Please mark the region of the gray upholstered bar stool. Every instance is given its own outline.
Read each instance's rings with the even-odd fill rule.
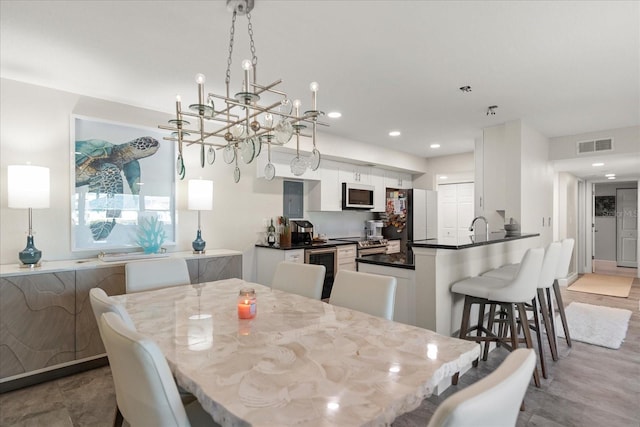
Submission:
[[[454,283],[451,289],[452,292],[465,295],[464,307],[459,337],[466,340],[474,341],[479,343],[484,342],[486,347],[491,342],[500,343],[511,351],[517,348],[520,341],[518,335],[517,320],[514,310],[514,304],[520,315],[520,319],[527,319],[525,305],[535,298],[540,273],[544,254],[544,248],[534,248],[526,251],[517,274],[511,281],[484,276],[473,277]],[[506,321],[510,331],[510,337],[502,336],[485,327],[483,322],[485,305],[500,304],[506,315]],[[471,308],[473,304],[479,304],[478,322],[475,327],[470,327],[470,320]],[[533,348],[530,332],[527,325],[523,325],[524,340],[528,348]],[[537,367],[534,371],[534,379],[536,386],[540,388],[540,381]],[[476,336],[470,335],[473,331],[477,332]]]
[[[531,302],[531,307],[533,311],[533,318],[534,324],[531,328],[536,331],[539,356],[543,377],[547,378],[546,362],[543,354],[542,333],[538,314],[540,310],[550,348],[551,354],[554,361],[558,360],[556,343],[553,334],[551,314],[548,309],[549,305],[545,296],[545,289],[548,292],[553,285],[556,275],[561,253],[561,242],[554,242],[549,244],[545,251],[537,286],[537,302],[535,296]],[[506,280],[510,280],[514,279],[520,268],[520,264],[511,264],[487,272],[482,275],[484,277],[491,277]],[[488,320],[487,329],[491,330],[495,316],[495,306],[491,306]],[[488,347],[485,346],[483,360],[487,358]],[[521,322],[524,328],[524,322]]]

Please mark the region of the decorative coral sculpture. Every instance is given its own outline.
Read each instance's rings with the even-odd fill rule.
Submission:
[[[163,226],[163,222],[158,220],[155,216],[147,218],[139,218],[139,222],[137,236],[137,244],[142,247],[145,254],[151,254],[159,252],[166,236]]]

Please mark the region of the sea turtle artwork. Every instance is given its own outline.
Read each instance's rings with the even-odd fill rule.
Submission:
[[[122,144],[116,144],[100,139],[79,140],[75,141],[75,186],[80,187],[88,184],[88,191],[96,194],[97,198],[106,194],[106,221],[95,221],[89,224],[94,240],[103,240],[107,238],[116,224],[116,220],[121,214],[121,207],[114,196],[118,194],[124,194],[123,174],[133,195],[139,194],[140,188],[141,168],[138,160],[155,154],[159,148],[159,141],[146,135]]]

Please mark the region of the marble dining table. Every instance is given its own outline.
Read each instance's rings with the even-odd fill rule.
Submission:
[[[431,395],[438,383],[471,364],[480,354],[479,346],[475,343],[441,335],[429,330],[392,321],[237,279],[229,279],[195,285],[187,285],[113,297],[126,307],[139,332],[153,339],[161,349],[179,385],[195,395],[203,407],[222,426],[250,425],[255,426],[364,426],[387,425],[400,415],[418,407],[423,399]],[[251,320],[238,318],[237,301],[240,288],[254,288],[257,296],[257,315]]]

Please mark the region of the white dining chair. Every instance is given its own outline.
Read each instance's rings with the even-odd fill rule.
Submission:
[[[326,270],[325,265],[305,264],[283,261],[277,265],[272,282],[272,288],[314,299],[321,299]]]
[[[393,320],[397,281],[395,277],[345,270],[339,270],[334,281],[329,300],[331,304],[363,312],[390,320]]]
[[[439,405],[429,422],[427,427],[476,427],[481,426],[504,427],[512,427],[516,425],[517,418],[536,363],[536,357],[533,350],[521,348],[510,353],[498,368],[493,372],[475,383],[452,395]]]
[[[129,328],[133,330],[136,330],[135,326],[131,318],[125,308],[108,296],[104,290],[96,287],[89,290],[90,303],[102,338],[101,324],[100,319],[103,313],[112,312],[118,314]]]
[[[117,404],[125,420],[133,427],[176,427],[201,426],[217,426],[210,415],[205,412],[197,401],[184,406],[166,360],[158,347],[153,341],[131,329],[117,314],[109,312],[102,315],[101,320],[102,333],[110,364],[115,387]]]
[[[129,262],[125,265],[126,287],[126,292],[131,293],[187,284],[191,282],[186,261],[182,258],[162,258],[164,259]]]

